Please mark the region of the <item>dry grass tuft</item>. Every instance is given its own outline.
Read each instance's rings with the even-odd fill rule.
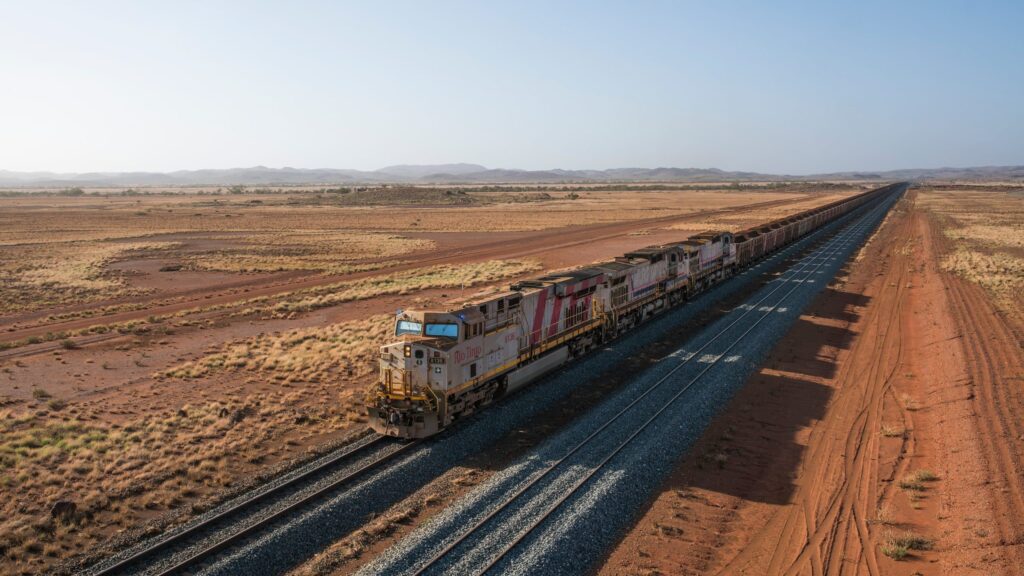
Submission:
[[[275,272],[291,270],[310,270],[336,274],[375,269],[384,265],[380,261],[416,251],[428,250],[436,246],[432,240],[415,239],[393,234],[316,230],[292,232],[267,232],[247,234],[243,240],[244,246],[196,255],[190,258],[191,266],[199,269],[241,273],[256,272]],[[372,261],[372,263],[354,264],[360,261]]]
[[[911,491],[919,492],[925,490],[925,487],[923,483],[917,480],[912,476],[907,476],[900,480],[898,484],[901,489]]]
[[[875,517],[875,523],[881,525],[892,525],[894,522],[894,518],[892,508],[889,504],[878,505]]]
[[[1005,296],[1012,294],[1024,285],[1024,259],[1008,254],[999,252],[991,254],[987,254],[960,247],[953,253],[946,256],[942,261],[942,268],[958,275],[972,282],[982,285],[998,295]]]
[[[918,404],[917,400],[908,394],[901,394],[901,400],[906,410],[911,411],[916,411],[920,409],[920,405]]]
[[[107,271],[106,266],[116,260],[143,253],[167,250],[178,245],[170,242],[123,242],[115,243],[93,242],[53,242],[53,243],[4,246],[0,262],[0,273],[5,278],[0,283],[0,313],[18,312],[101,299],[123,297],[141,292],[129,288],[120,275]]]
[[[1014,224],[999,225],[972,224],[956,228],[948,229],[944,232],[946,236],[955,241],[973,242],[994,247],[1024,248],[1024,226],[1020,223],[1012,223]]]
[[[372,364],[377,349],[390,333],[393,320],[392,315],[379,315],[366,319],[335,324],[322,328],[298,329],[275,335],[264,335],[226,346],[220,351],[160,373],[157,375],[175,378],[198,378],[220,370],[249,370],[275,373],[274,379],[281,382],[318,381],[333,374],[363,372]]]
[[[891,531],[887,531],[881,546],[881,551],[887,556],[896,560],[901,560],[908,556],[912,550],[919,551],[930,550],[933,545],[933,541],[910,531],[899,532]]]
[[[935,473],[929,470],[921,469],[908,474],[899,481],[899,487],[905,490],[917,492],[923,492],[926,488],[925,483],[935,481],[939,479]]]
[[[922,482],[929,482],[938,480],[939,478],[935,473],[930,470],[924,469],[920,469],[915,471],[910,475],[915,481]]]
[[[1021,311],[1020,289],[1024,283],[1024,206],[1019,195],[996,190],[953,189],[946,191],[926,191],[919,196],[921,206],[935,213],[943,226],[945,236],[952,240],[953,250],[944,257],[941,263],[943,269],[985,287],[995,298],[995,302],[1004,310],[1016,313]]]
[[[905,429],[902,427],[891,425],[883,425],[881,428],[881,432],[883,436],[892,438],[895,437],[903,437],[905,433]]]
[[[422,268],[399,273],[334,284],[293,292],[283,299],[275,302],[270,299],[253,299],[254,305],[242,313],[257,313],[278,317],[286,317],[293,313],[310,311],[351,301],[392,294],[403,294],[431,288],[462,288],[522,275],[540,268],[540,264],[533,260],[493,260],[456,266],[444,265]]]

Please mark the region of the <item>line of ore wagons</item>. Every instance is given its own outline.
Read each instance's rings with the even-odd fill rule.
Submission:
[[[679,242],[643,248],[610,261],[518,282],[508,291],[473,302],[466,310],[474,318],[483,317],[486,332],[514,321],[520,322],[518,344],[520,354],[539,347],[590,320],[595,310],[628,327],[644,313],[687,297],[732,274],[735,269],[744,267],[863,203],[884,189],[879,189],[834,202],[733,234],[728,232],[708,232],[692,236]]]

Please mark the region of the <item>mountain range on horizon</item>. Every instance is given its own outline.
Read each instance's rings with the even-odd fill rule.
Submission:
[[[1024,181],[1024,165],[841,172],[797,176],[738,171],[726,171],[715,168],[620,168],[597,170],[532,170],[489,168],[478,164],[454,163],[425,165],[393,165],[376,170],[273,168],[258,166],[246,168],[185,170],[169,172],[101,172],[73,173],[0,171],[0,187],[47,188],[66,186],[91,187],[158,187],[242,185],[251,186],[383,184],[387,183],[426,184],[473,184],[591,182],[692,182],[863,180],[997,180]]]

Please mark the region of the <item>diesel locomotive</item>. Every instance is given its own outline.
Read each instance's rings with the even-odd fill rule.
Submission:
[[[517,282],[504,291],[449,310],[403,310],[395,316],[394,341],[380,348],[378,381],[368,390],[366,404],[371,427],[380,434],[408,438],[428,437],[503,396],[522,387],[665,310],[679,304],[843,214],[893,190],[892,184],[736,233],[705,232],[674,243],[647,247],[608,261]]]

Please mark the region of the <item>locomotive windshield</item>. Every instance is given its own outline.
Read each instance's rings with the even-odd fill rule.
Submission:
[[[425,336],[444,337],[454,339],[458,339],[458,325],[445,323],[443,324],[436,324],[428,323],[426,326]]]
[[[396,327],[396,331],[395,335],[398,336],[405,334],[410,334],[421,335],[423,327],[421,323],[405,320],[398,320]]]

